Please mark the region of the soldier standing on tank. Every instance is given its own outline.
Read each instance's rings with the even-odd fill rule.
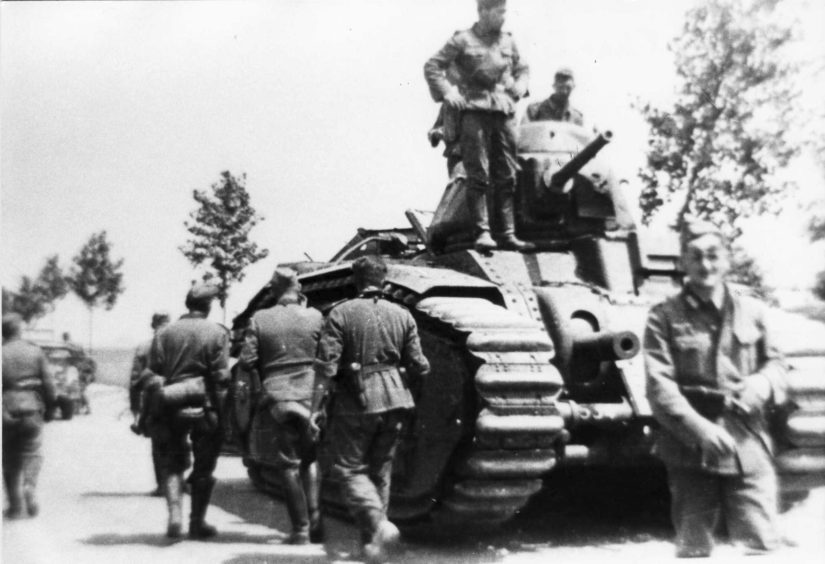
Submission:
[[[515,118],[516,102],[526,95],[529,75],[528,67],[521,59],[512,35],[502,29],[506,13],[506,0],[477,0],[479,20],[470,29],[456,32],[438,52],[423,67],[433,100],[445,103],[448,109],[461,112],[458,142],[468,183],[468,204],[475,231],[475,248],[480,252],[487,252],[498,247],[521,251],[533,250],[534,245],[515,237],[514,196],[517,169]],[[493,196],[494,210],[498,217],[501,231],[498,245],[491,236],[486,195],[491,192]],[[456,82],[454,86],[447,77],[450,67],[455,68]]]
[[[773,446],[766,419],[771,408],[786,401],[785,364],[774,343],[762,302],[736,294],[723,280],[729,269],[729,253],[724,235],[713,225],[701,222],[687,223],[682,233],[682,264],[687,277],[683,291],[651,309],[644,338],[644,353],[647,376],[647,394],[654,416],[661,426],[655,450],[667,468],[672,507],[671,513],[676,533],[677,557],[709,557],[713,547],[713,534],[720,517],[724,519],[731,538],[754,554],[769,552],[779,546],[777,523],[778,485],[772,458]]]
[[[358,296],[333,308],[326,319],[316,355],[316,387],[313,399],[313,425],[323,418],[320,408],[331,380],[335,382],[326,441],[331,459],[330,478],[341,485],[345,501],[360,530],[364,556],[378,562],[399,538],[399,531],[387,518],[393,457],[401,436],[402,429],[415,405],[409,384],[420,386],[420,381],[429,371],[429,363],[422,353],[416,324],[409,311],[384,299],[382,289],[387,271],[386,265],[379,257],[357,258],[352,267]]]
[[[152,375],[151,371],[147,371],[152,338],[137,347],[134,354],[130,377],[129,395],[130,405],[134,420],[131,428],[134,432],[148,436],[151,441],[152,460],[156,482],[156,489],[151,492],[152,496],[164,496],[164,480],[161,469],[157,441],[153,436],[151,429],[147,428],[148,419],[146,411],[146,403],[147,395],[143,392],[148,379]],[[152,315],[151,326],[154,336],[170,323],[170,315],[165,312],[157,312]]]
[[[159,332],[154,338],[149,356],[149,370],[162,378],[162,389],[150,399],[154,404],[151,424],[158,447],[165,483],[165,490],[169,513],[167,536],[174,538],[181,537],[183,473],[191,466],[190,453],[194,455],[193,469],[188,479],[191,496],[191,509],[189,525],[189,537],[196,540],[212,537],[217,534],[216,529],[204,521],[215,482],[213,476],[222,444],[223,435],[220,423],[221,411],[230,379],[228,368],[228,332],[224,327],[207,320],[213,299],[218,295],[218,287],[207,284],[197,284],[189,290],[185,303],[189,312]]]
[[[21,339],[22,319],[20,315],[13,313],[2,316],[2,371],[3,417],[2,436],[3,474],[9,505],[5,515],[8,519],[23,517],[24,509],[29,516],[34,517],[40,512],[36,493],[37,480],[42,466],[43,457],[41,452],[43,420],[50,414],[56,399],[55,385],[42,349]]]
[[[527,107],[524,121],[557,121],[568,122],[583,126],[583,114],[577,109],[571,106],[569,98],[575,86],[574,74],[572,70],[566,67],[562,67],[557,70],[554,77],[553,92],[549,97],[542,101],[531,104]]]
[[[296,272],[288,268],[277,268],[270,284],[270,293],[277,301],[275,306],[255,312],[245,332],[244,344],[239,359],[242,367],[250,373],[256,372],[265,392],[262,408],[266,409],[277,424],[275,428],[281,479],[283,483],[287,507],[293,531],[287,540],[288,544],[304,544],[323,541],[320,505],[320,483],[317,469],[315,444],[309,421],[314,379],[313,363],[324,318],[318,310],[307,307]]]

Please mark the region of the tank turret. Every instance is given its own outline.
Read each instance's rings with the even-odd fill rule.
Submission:
[[[608,474],[618,468],[657,469],[660,463],[650,454],[655,423],[646,400],[639,340],[650,305],[677,291],[681,280],[675,249],[644,254],[619,181],[609,164],[611,133],[594,134],[571,123],[537,122],[521,125],[518,142],[520,170],[516,190],[516,228],[518,236],[536,244],[535,252],[494,251],[483,255],[473,250],[472,226],[467,212],[465,186],[460,176],[448,185],[433,216],[409,210],[410,228],[362,229],[328,263],[305,263],[298,271],[309,304],[323,311],[356,294],[350,266],[355,257],[380,253],[390,265],[384,294],[414,315],[432,371],[418,398],[414,424],[407,428],[395,463],[389,516],[398,523],[503,521],[514,515],[542,488],[559,487],[563,469],[588,466]],[[784,448],[777,460],[787,492],[804,492],[825,482],[825,395],[825,335],[808,348],[789,339],[792,391],[801,409],[792,415],[780,434]],[[276,424],[265,410],[257,410],[244,375],[236,370],[233,426],[251,477],[263,490],[278,491],[278,475],[268,447]],[[253,311],[269,305],[263,289],[233,322],[236,343]],[[336,484],[327,480],[323,491],[329,508],[344,507]]]

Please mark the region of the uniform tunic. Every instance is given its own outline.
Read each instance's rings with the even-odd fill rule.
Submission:
[[[732,538],[757,549],[771,549],[776,545],[775,518],[777,489],[766,412],[773,404],[782,404],[786,398],[785,365],[773,341],[763,305],[756,300],[736,295],[727,289],[722,309],[700,299],[686,287],[681,293],[654,307],[650,312],[644,339],[644,352],[647,376],[647,393],[654,416],[661,425],[655,450],[667,467],[671,489],[673,518],[677,531],[677,550],[684,556],[710,554],[715,521],[723,509]],[[726,393],[735,398],[749,377],[767,378],[772,391],[770,402],[748,418],[727,409],[712,416],[714,422],[728,431],[736,443],[735,453],[721,457],[702,456],[698,440],[702,416],[688,400],[679,386],[700,386]]]
[[[482,33],[476,23],[472,28],[456,32],[439,51],[428,60],[424,67],[425,76],[433,99],[440,103],[446,94],[456,88],[466,101],[467,108],[462,112],[459,140],[462,161],[466,171],[469,189],[482,191],[492,188],[509,191],[514,189],[517,169],[515,124],[514,120],[518,91],[526,92],[529,75],[529,68],[521,59],[512,34],[504,31]],[[454,88],[447,76],[448,69],[456,83]],[[485,230],[490,226],[480,224],[477,228]]]
[[[228,360],[228,333],[223,327],[207,320],[202,313],[193,312],[185,315],[159,332],[154,338],[149,357],[149,367],[154,373],[165,377],[165,385],[203,376],[206,384],[208,409],[205,416],[191,421],[184,421],[172,414],[159,420],[153,427],[156,431],[162,465],[170,473],[181,473],[190,466],[190,451],[186,437],[190,435],[195,462],[189,481],[212,477],[222,442],[222,434],[218,423],[216,411],[220,406],[214,404],[214,393],[227,388],[229,381]]]
[[[407,310],[383,299],[379,290],[373,289],[334,308],[329,314],[322,333],[316,360],[316,371],[319,377],[330,378],[339,374],[339,369],[355,362],[362,365],[366,405],[359,404],[352,374],[345,371],[338,376],[326,442],[332,462],[331,479],[340,483],[346,502],[360,529],[364,539],[369,539],[386,515],[389,499],[392,462],[408,412],[414,405],[412,396],[398,370],[399,365],[405,367],[410,378],[421,378],[429,372],[429,363],[422,353],[415,321]]]
[[[583,125],[583,114],[578,110],[570,106],[569,102],[559,100],[557,96],[553,94],[543,101],[528,105],[525,117],[527,121],[557,121],[570,122],[579,125]]]
[[[295,300],[282,298],[276,306],[256,312],[253,316],[245,333],[245,340],[239,360],[244,369],[258,371],[267,395],[266,410],[257,412],[255,426],[266,424],[260,419],[270,417],[275,421],[276,459],[283,467],[292,468],[312,462],[315,458],[315,446],[308,423],[314,380],[313,362],[324,318],[318,310],[306,307]]]

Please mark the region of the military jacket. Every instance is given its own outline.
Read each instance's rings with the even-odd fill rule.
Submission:
[[[546,100],[528,105],[526,113],[526,121],[557,121],[570,122],[579,125],[583,125],[583,114],[578,110],[572,107],[567,103],[557,100],[555,96],[551,95]]]
[[[658,454],[667,465],[704,470],[721,474],[735,474],[759,471],[765,464],[765,451],[772,455],[772,441],[768,431],[767,415],[771,405],[783,404],[787,398],[784,361],[772,338],[763,304],[751,298],[734,294],[727,288],[722,310],[699,299],[686,287],[683,291],[653,308],[649,315],[644,337],[644,355],[647,377],[647,394],[654,416],[661,425],[656,447]],[[680,386],[701,386],[735,395],[747,379],[756,375],[767,378],[771,385],[772,395],[767,405],[753,416],[744,418],[726,409],[713,421],[725,428],[736,441],[736,452],[730,457],[704,460],[698,447],[699,419],[703,417],[688,401]]]
[[[136,348],[133,358],[130,376],[129,394],[131,411],[136,412],[140,410],[141,377],[143,373],[144,369],[148,368],[149,354],[153,339],[149,339]]]
[[[276,306],[256,312],[253,316],[245,332],[244,343],[239,359],[244,369],[257,369],[270,397],[277,400],[309,400],[312,396],[314,373],[312,368],[323,321],[323,317],[319,311],[313,308],[308,308],[294,301],[281,300]]]
[[[45,355],[40,347],[18,338],[8,341],[2,345],[2,382],[4,411],[14,412],[19,411],[26,412],[43,411],[54,404],[56,397],[56,391],[53,377],[49,369]]]
[[[459,91],[466,100],[468,109],[505,113],[512,116],[515,112],[516,85],[522,86],[522,91],[526,91],[529,78],[529,67],[522,61],[511,33],[504,31],[481,34],[476,23],[472,28],[456,32],[439,51],[426,62],[424,71],[431,95],[439,103],[453,87],[449,79],[453,79]],[[447,71],[452,75],[448,80]]]
[[[422,351],[416,324],[409,311],[382,298],[378,289],[367,292],[332,309],[327,318],[322,331],[316,358],[316,371],[320,377],[332,378],[339,374],[339,368],[345,368],[340,373],[342,381],[337,383],[336,388],[350,406],[354,406],[353,399],[354,388],[353,375],[345,369],[357,362],[361,367],[366,402],[365,413],[382,413],[393,409],[414,407],[412,396],[398,370],[399,365],[406,369],[409,378],[421,378],[429,372],[429,364]]]
[[[149,355],[149,367],[154,373],[165,377],[167,384],[174,383],[190,378],[204,377],[208,386],[226,387],[229,382],[228,359],[228,332],[222,326],[207,320],[203,314],[193,312],[182,316],[179,320],[167,326],[155,335]]]

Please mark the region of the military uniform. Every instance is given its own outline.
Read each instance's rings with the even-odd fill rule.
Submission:
[[[531,104],[527,108],[525,116],[525,121],[556,121],[569,122],[578,125],[583,125],[583,114],[578,110],[569,105],[569,101],[562,100],[554,94],[543,101]]]
[[[456,87],[467,103],[460,120],[459,146],[471,196],[470,205],[476,231],[481,234],[490,230],[484,194],[492,189],[497,199],[496,209],[502,214],[502,235],[514,235],[512,200],[518,167],[514,116],[519,93],[526,92],[529,75],[528,67],[521,59],[513,37],[509,32],[501,31],[482,33],[478,23],[469,29],[456,32],[438,52],[428,60],[423,69],[433,99],[439,103]],[[455,87],[447,77],[448,69],[455,78]]]
[[[191,438],[191,451],[194,455],[194,465],[188,480],[191,486],[192,510],[190,521],[190,536],[211,536],[199,534],[215,481],[212,477],[222,445],[222,432],[219,422],[221,398],[229,384],[228,357],[228,332],[218,324],[208,321],[202,312],[192,311],[157,333],[153,341],[149,357],[149,370],[164,378],[164,391],[172,385],[203,378],[206,391],[202,406],[183,409],[163,408],[153,425],[153,431],[158,444],[160,464],[166,476],[178,476],[191,466],[189,440]],[[170,483],[166,482],[167,497],[174,498],[178,492],[170,492]],[[180,487],[175,483],[173,489]]]
[[[33,516],[37,514],[39,507],[36,500],[36,484],[42,464],[41,444],[44,416],[49,413],[56,400],[55,385],[44,354],[40,348],[17,337],[2,344],[3,434],[3,474],[9,501],[8,516],[17,517],[22,514],[24,501],[29,515]]]
[[[754,550],[770,550],[777,547],[776,518],[777,480],[772,461],[773,444],[768,431],[768,410],[786,401],[785,367],[780,353],[772,340],[763,305],[752,299],[734,294],[726,286],[724,304],[719,310],[711,301],[703,301],[687,286],[681,293],[654,307],[649,314],[644,340],[648,398],[655,417],[661,426],[655,450],[667,467],[671,492],[673,521],[677,532],[677,554],[681,556],[705,556],[711,553],[715,524],[724,515],[731,538]],[[704,417],[726,430],[735,441],[736,450],[728,455],[704,455],[698,445]],[[764,377],[770,384],[771,396],[768,402],[749,414],[737,410],[731,405],[752,377]]]
[[[419,379],[428,373],[429,365],[421,350],[416,324],[409,311],[382,299],[380,290],[371,287],[357,297],[333,308],[329,314],[321,334],[316,361],[316,369],[319,378],[335,378],[336,383],[326,442],[332,459],[331,478],[340,483],[347,504],[358,525],[365,543],[374,535],[378,526],[385,520],[389,499],[392,460],[400,438],[402,427],[414,403],[412,395],[398,367],[404,367],[409,378]],[[360,364],[360,385],[358,376],[348,369],[354,363]]]
[[[135,351],[131,369],[129,391],[130,409],[134,415],[141,423],[135,431],[146,435],[150,438],[153,467],[157,486],[156,492],[160,493],[163,489],[163,473],[161,467],[158,443],[151,429],[145,427],[147,423],[144,418],[144,390],[147,375],[145,371],[149,365],[149,355],[153,340],[150,339],[138,346]]]
[[[255,313],[245,333],[245,340],[239,361],[246,370],[257,370],[265,391],[264,405],[277,424],[275,428],[279,462],[289,512],[293,527],[291,542],[302,543],[309,539],[311,531],[318,535],[320,524],[319,485],[314,462],[316,457],[314,440],[309,423],[314,378],[313,363],[323,321],[321,313],[300,303],[298,294],[282,297],[276,306]]]

